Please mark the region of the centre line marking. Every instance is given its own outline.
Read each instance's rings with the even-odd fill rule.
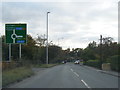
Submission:
[[[81,80],[87,88],[90,88],[84,80]]]
[[[72,70],[74,69],[70,69],[78,78],[79,76],[77,73]]]
[[[74,73],[78,78],[79,76],[75,71]]]
[[[73,69],[70,70],[73,72]]]

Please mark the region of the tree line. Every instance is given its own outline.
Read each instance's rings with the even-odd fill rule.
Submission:
[[[27,42],[26,44],[22,44],[22,58],[23,62],[28,62],[33,63],[42,64],[46,63],[46,49],[45,42],[44,38],[40,37],[40,36],[36,39],[32,39],[34,38],[30,35],[27,35]],[[49,43],[49,53],[48,51],[49,55],[48,53],[49,57],[49,63],[58,63],[65,59],[65,52],[66,51],[62,50],[62,47]],[[9,61],[9,44],[6,44],[5,41],[5,36],[2,36],[2,55],[3,61]],[[12,44],[11,46],[12,48],[11,47],[12,56],[11,54],[12,61],[19,61],[19,44]]]
[[[114,70],[120,71],[119,65],[120,61],[118,60],[120,55],[119,50],[120,44],[116,42],[113,42],[113,38],[111,37],[104,37],[102,40],[102,47],[100,43],[97,44],[95,41],[90,42],[87,47],[83,49],[84,48],[73,48],[71,51],[70,48],[68,48],[65,50],[61,49],[63,48],[50,42],[49,45],[49,53],[48,51],[49,59],[49,63],[60,63],[64,60],[69,61],[67,62],[72,62],[76,60],[77,59],[82,59],[84,63],[84,64],[94,66],[100,69],[101,63],[111,63],[113,71]],[[46,44],[45,46],[46,39],[44,37],[38,36],[35,40],[31,35],[27,35],[27,42],[26,44],[22,44],[22,59],[21,61],[24,62],[38,64],[42,64],[46,63]],[[5,43],[5,37],[3,34],[2,39],[2,53],[3,61],[7,61],[9,56],[8,55],[9,51],[8,47],[9,48],[8,44]],[[20,61],[19,59],[19,45],[17,44],[12,44],[12,57],[11,57],[13,61]]]
[[[120,48],[120,44],[116,42],[113,42],[114,39],[111,37],[105,37],[102,39],[102,43],[98,43],[98,44],[94,41],[89,43],[87,47],[85,49],[79,48],[72,49],[71,53],[70,51],[69,54],[70,56],[75,57],[79,59],[83,59],[85,65],[89,65],[94,67],[101,68],[102,64],[105,63],[110,63],[111,65],[111,69],[113,70],[120,71],[120,62],[119,57],[120,59],[120,54],[119,50]]]

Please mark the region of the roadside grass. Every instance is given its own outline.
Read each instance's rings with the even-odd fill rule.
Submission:
[[[31,69],[34,68],[49,68],[54,66],[59,65],[58,63],[56,64],[44,64],[30,65],[28,68],[27,66],[19,67],[12,69],[3,70],[2,73],[2,87],[6,87],[10,84],[21,81],[26,78],[31,76],[35,74],[33,70]]]
[[[6,70],[2,72],[2,86],[4,87],[12,83],[21,81],[22,80],[25,78],[29,77],[34,74],[31,68],[25,67],[19,67],[14,69],[8,70]]]

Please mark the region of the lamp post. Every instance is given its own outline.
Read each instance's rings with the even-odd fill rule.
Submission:
[[[47,23],[46,27],[47,31],[46,36],[47,34],[47,39],[46,52],[46,64],[48,64],[48,14],[51,12],[47,12]]]
[[[102,70],[103,57],[102,54],[102,41],[103,39],[101,34],[100,36],[100,61],[101,65],[100,69]]]

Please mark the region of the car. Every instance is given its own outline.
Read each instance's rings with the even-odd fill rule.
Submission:
[[[62,64],[65,64],[66,62],[67,61],[62,61]]]
[[[62,65],[63,64],[66,62],[62,61]]]
[[[73,63],[75,64],[79,64],[79,62],[81,61],[77,60]]]

